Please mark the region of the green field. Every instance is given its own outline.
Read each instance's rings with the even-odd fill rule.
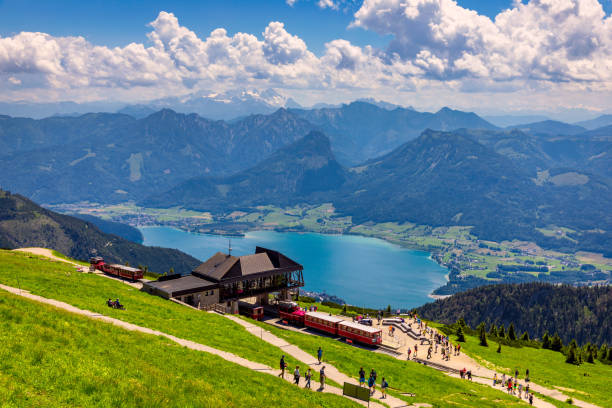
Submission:
[[[0,250],[0,283],[28,290],[34,294],[63,301],[80,308],[96,312],[126,321],[231,352],[250,360],[277,367],[281,350],[253,336],[240,326],[223,317],[213,313],[207,313],[187,308],[156,296],[152,296],[118,281],[92,274],[76,272],[73,266],[59,262],[52,262],[44,258],[18,252]],[[123,311],[109,308],[105,303],[108,298],[118,298],[127,308]],[[296,361],[288,358],[288,366],[294,366]]]
[[[216,356],[184,348],[165,338],[128,331],[106,323],[95,321],[0,291],[0,407],[12,407],[245,407],[352,407],[357,405],[339,396],[306,391],[268,374],[258,373],[228,362]]]
[[[497,371],[513,375],[517,368],[522,376],[528,367],[532,381],[547,388],[561,387],[560,391],[575,398],[605,407],[612,407],[612,391],[610,387],[610,380],[612,376],[612,365],[607,365],[597,361],[593,364],[587,363],[577,366],[565,362],[565,356],[561,353],[549,350],[526,347],[517,348],[503,345],[501,353],[496,352],[498,344],[492,340],[488,340],[489,347],[480,346],[478,337],[466,335],[466,342],[462,344],[462,350],[477,360],[481,364]],[[441,327],[442,325],[430,323],[434,327]]]
[[[278,336],[308,352],[314,356],[319,346],[323,348],[323,361],[333,365],[345,374],[357,379],[359,370],[362,365],[367,374],[372,368],[376,369],[379,379],[385,377],[391,389],[391,394],[410,403],[428,403],[436,407],[459,406],[488,407],[500,407],[525,406],[516,398],[510,397],[501,391],[497,391],[485,386],[449,377],[443,373],[416,363],[396,359],[386,355],[358,348],[330,338],[310,335],[282,329],[263,323],[255,322]],[[414,397],[405,396],[400,393],[414,393]]]

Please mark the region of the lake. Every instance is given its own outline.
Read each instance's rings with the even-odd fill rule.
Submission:
[[[280,232],[270,231],[256,231],[247,233],[245,237],[231,237],[232,255],[244,255],[254,253],[256,245],[279,251],[304,266],[305,290],[323,292],[340,297],[350,304],[364,307],[383,308],[390,304],[394,308],[409,308],[418,306],[433,300],[427,296],[435,289],[445,284],[448,270],[431,259],[429,253],[407,249],[380,239],[348,235],[329,235],[313,233]],[[218,251],[227,253],[229,238],[223,236],[191,233],[168,227],[144,227],[140,229],[144,237],[144,245],[168,247],[181,250],[201,260],[205,260]]]

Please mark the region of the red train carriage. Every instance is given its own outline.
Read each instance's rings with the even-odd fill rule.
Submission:
[[[142,279],[144,275],[141,269],[131,267],[118,264],[106,264],[102,257],[94,257],[90,259],[90,263],[94,268],[102,271],[108,274],[128,279],[135,281],[136,280]]]
[[[382,341],[382,333],[381,329],[365,325],[351,321],[343,321],[338,324],[338,335],[367,345],[379,345]]]
[[[277,305],[279,315],[280,319],[289,323],[302,326],[304,325],[304,321],[305,311],[301,310],[299,306],[296,302],[286,301],[280,301]]]
[[[264,310],[262,306],[252,304],[247,302],[239,301],[238,306],[239,312],[240,314],[251,318],[255,320],[261,320],[264,314]]]
[[[329,314],[321,312],[305,312],[305,324],[306,326],[335,335],[339,334],[338,333],[338,324],[343,321],[343,319],[335,316],[330,316]]]

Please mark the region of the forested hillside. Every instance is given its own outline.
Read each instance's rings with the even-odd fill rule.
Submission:
[[[531,338],[541,338],[547,331],[551,336],[557,332],[565,344],[574,339],[581,345],[589,342],[599,344],[612,344],[612,286],[592,287],[575,287],[567,285],[557,285],[542,283],[526,283],[524,284],[505,284],[482,286],[421,306],[417,311],[423,318],[448,324],[453,323],[462,317],[469,326],[476,328],[481,322],[485,322],[488,328],[491,324],[508,326],[513,323],[517,333],[528,332]]]
[[[73,258],[86,260],[93,255],[103,256],[107,262],[147,266],[151,271],[159,273],[168,272],[172,267],[176,273],[189,273],[201,262],[179,250],[144,246],[114,235],[103,233],[94,224],[69,216],[56,213],[43,208],[21,196],[0,190],[0,247],[11,249],[22,247],[44,247],[59,251]]]

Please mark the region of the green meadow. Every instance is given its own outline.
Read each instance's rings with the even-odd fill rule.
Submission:
[[[209,354],[188,349],[162,337],[128,331],[112,325],[69,313],[50,306],[20,298],[0,290],[0,406],[9,408],[38,407],[207,407],[306,407],[357,407],[358,405],[340,396],[319,393],[300,389],[274,376],[252,371]]]

